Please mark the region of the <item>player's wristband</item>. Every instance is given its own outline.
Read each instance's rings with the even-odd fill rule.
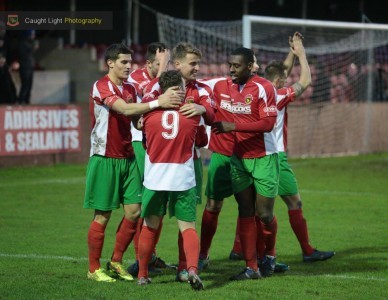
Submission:
[[[158,100],[154,100],[154,101],[149,102],[149,106],[151,110],[152,110],[159,107],[160,106]]]

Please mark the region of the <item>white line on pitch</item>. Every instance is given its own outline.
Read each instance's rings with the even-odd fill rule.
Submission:
[[[304,273],[299,272],[295,272],[291,274],[293,275],[306,277],[304,276],[311,276],[315,277],[319,276],[323,277],[339,279],[354,280],[360,280],[375,281],[388,282],[388,278],[384,278],[368,277],[361,277],[345,275],[341,275],[325,274],[320,274],[308,275]]]
[[[325,274],[322,276],[327,277],[336,278],[347,279],[351,279],[363,280],[365,279],[373,281],[377,281],[388,282],[388,278],[384,278],[368,277],[360,277],[344,275],[339,275]]]
[[[85,257],[56,256],[48,255],[26,254],[14,254],[0,253],[0,258],[3,257],[14,258],[37,259],[59,260],[80,261],[86,261],[89,259]],[[321,274],[313,275],[315,276],[319,276],[337,279],[355,280],[374,281],[388,282],[388,278],[365,277],[360,277],[344,275]],[[302,276],[307,275],[302,273],[298,272],[297,273],[293,273],[293,275]]]
[[[362,192],[346,191],[326,190],[315,190],[301,189],[299,190],[301,194],[305,193],[314,194],[318,194],[337,195],[342,195],[357,196],[361,197],[368,196],[381,196],[384,194],[380,193],[376,193]]]
[[[80,261],[84,261],[89,260],[85,257],[80,257],[60,256],[45,255],[29,254],[12,254],[0,253],[0,257],[18,258],[37,259],[44,259],[63,260]]]

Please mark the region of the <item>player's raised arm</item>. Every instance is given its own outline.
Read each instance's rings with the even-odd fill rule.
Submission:
[[[159,67],[157,75],[157,77],[161,77],[159,76],[164,72],[168,70],[168,65],[170,61],[170,50],[166,48],[166,49],[163,50],[159,49],[156,52],[156,57],[158,58],[159,62]]]
[[[302,40],[303,38],[302,34],[298,33],[300,32],[295,32],[293,36],[289,36],[289,42],[290,50],[286,58],[283,63],[286,68],[287,76],[288,77],[293,67],[297,56],[293,50],[294,50],[294,39]]]
[[[298,57],[301,68],[300,80],[296,83],[291,86],[294,88],[295,93],[295,97],[297,97],[301,95],[307,88],[311,83],[312,79],[311,78],[311,73],[307,59],[305,51],[305,49],[302,42],[302,38],[298,36],[295,36],[293,44],[294,46],[292,50],[295,56]]]

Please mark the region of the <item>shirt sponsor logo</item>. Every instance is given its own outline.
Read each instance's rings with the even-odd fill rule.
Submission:
[[[225,100],[221,100],[220,105],[221,108],[227,111],[232,112],[232,105],[230,101]]]
[[[234,113],[243,114],[251,114],[251,105],[245,105],[241,103],[235,103],[237,104],[233,104],[232,108],[232,112]]]
[[[276,106],[273,105],[269,107],[265,107],[264,110],[265,113],[275,113],[276,111]]]
[[[221,100],[220,107],[223,109],[228,111],[232,113],[245,114],[251,114],[251,105],[246,105],[241,103],[231,104],[231,102],[223,100]]]

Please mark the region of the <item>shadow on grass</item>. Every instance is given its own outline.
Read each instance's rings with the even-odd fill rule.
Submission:
[[[320,261],[312,263],[303,263],[301,255],[283,255],[277,258],[279,262],[289,264],[290,270],[284,273],[275,273],[272,278],[277,278],[287,276],[293,277],[298,276],[306,277],[322,275],[335,275],[365,272],[385,272],[388,266],[388,259],[385,254],[388,252],[388,247],[381,247],[379,248],[369,247],[357,248],[350,248],[338,251],[334,257],[326,261]],[[206,290],[213,289],[218,289],[235,282],[229,280],[230,277],[242,271],[245,267],[245,261],[232,261],[227,258],[215,259],[211,258],[209,267],[199,274],[205,285]],[[153,277],[158,277],[157,282],[161,284],[170,284],[174,281],[176,273],[173,269],[166,269],[160,274],[149,274]],[[271,278],[267,278],[263,280],[271,280]]]

